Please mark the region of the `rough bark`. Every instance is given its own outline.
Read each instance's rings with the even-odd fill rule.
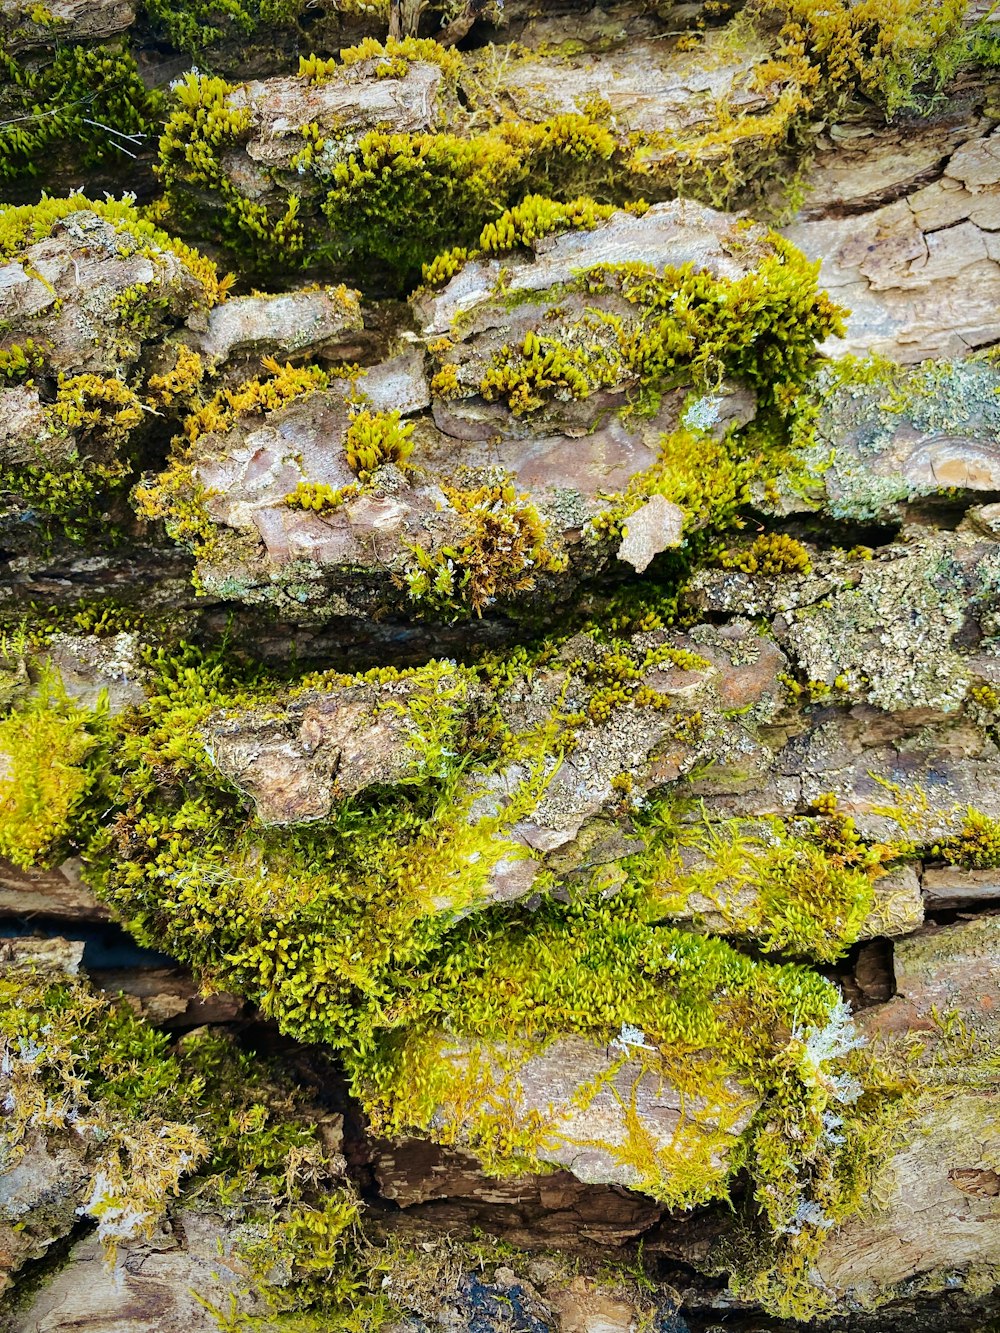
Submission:
[[[817,1326],[845,1331],[981,1328],[995,1313],[1000,1175],[996,1096],[1000,745],[1000,135],[992,42],[982,11],[877,13],[878,6],[408,3],[209,9],[65,1],[0,7],[0,760],[0,1322],[5,1333],[362,1328],[590,1333]]]

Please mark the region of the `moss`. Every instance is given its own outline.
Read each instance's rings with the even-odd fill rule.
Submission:
[[[866,0],[857,6],[841,2],[829,5],[807,0],[774,0],[764,7],[784,17],[774,69],[798,69],[805,60],[817,72],[822,88],[828,97],[856,89],[882,105],[890,117],[904,108],[919,109],[967,62],[992,57],[982,24],[968,23],[965,0],[940,0],[929,8],[910,0]],[[803,71],[799,78],[803,87],[816,80]]]
[[[268,374],[247,380],[233,389],[220,389],[206,404],[185,418],[183,429],[187,440],[193,444],[205,433],[224,434],[232,428],[239,417],[273,411],[298,398],[326,387],[329,381],[328,375],[317,366],[297,367],[288,362],[282,367],[273,357],[263,357],[263,365]]]
[[[566,566],[566,558],[552,546],[547,527],[527,494],[519,494],[512,481],[471,490],[443,487],[448,510],[458,516],[461,536],[453,543],[431,553],[416,545],[412,550],[413,559],[405,574],[408,596],[419,606],[460,614],[470,608],[478,615],[495,601],[508,601],[534,588],[539,574],[561,572]]]
[[[201,1028],[175,1043],[137,1017],[127,1003],[96,995],[81,978],[44,970],[27,960],[5,964],[0,975],[0,1031],[8,1093],[3,1169],[8,1170],[36,1134],[65,1132],[90,1171],[77,1213],[94,1219],[109,1261],[120,1244],[152,1235],[178,1199],[186,1209],[221,1209],[228,1219],[246,1282],[232,1297],[240,1328],[259,1327],[259,1312],[322,1309],[328,1317],[372,1298],[356,1260],[343,1252],[359,1215],[350,1191],[334,1183],[315,1123],[316,1112],[265,1055],[238,1049],[227,1037]]]
[[[189,403],[205,377],[205,367],[200,354],[183,344],[179,343],[174,346],[174,363],[172,369],[149,376],[146,386],[147,395],[156,403],[164,407],[170,407],[176,402]]]
[[[585,311],[559,315],[495,352],[485,370],[473,369],[474,383],[464,378],[463,367],[445,359],[441,369],[455,368],[446,385],[439,377],[434,383],[453,397],[455,381],[491,401],[502,399],[516,415],[531,414],[556,399],[586,399],[602,388],[630,392],[640,406],[654,406],[663,390],[687,384],[710,397],[701,407],[690,405],[681,428],[696,431],[706,415],[713,424],[711,390],[727,375],[754,387],[764,408],[786,409],[795,387],[806,381],[818,342],[841,329],[841,312],[817,286],[818,268],[782,238],[772,234],[756,248],[754,268],[738,280],[720,279],[691,265],[659,271],[641,263],[590,268],[568,285],[567,292],[589,298]]]
[[[144,218],[128,196],[120,200],[108,197],[100,201],[91,200],[82,194],[74,194],[63,198],[44,198],[36,204],[3,207],[0,211],[0,259],[6,260],[16,257],[33,244],[48,237],[56,224],[76,212],[89,211],[113,224],[125,240],[130,237],[136,249],[149,253],[154,248],[171,252],[201,285],[202,291],[199,304],[208,309],[224,298],[233,278],[220,277],[215,264],[192,248],[175,239]]]
[[[102,731],[101,718],[75,706],[60,691],[56,683],[46,675],[34,694],[0,722],[0,854],[24,868],[46,861],[65,850],[71,829],[80,835],[79,817],[87,797],[98,782]]]
[[[170,468],[149,484],[139,484],[133,490],[130,498],[137,515],[144,520],[163,522],[167,532],[174,540],[201,556],[209,556],[218,544],[218,532],[207,510],[206,501],[213,493],[195,478],[192,463],[178,459]]]
[[[629,878],[649,894],[649,910],[652,918],[693,914],[695,921],[709,919],[715,931],[751,938],[768,951],[831,961],[843,955],[859,936],[876,909],[876,885],[889,869],[913,851],[909,844],[864,842],[851,818],[838,812],[832,797],[816,817],[787,820],[776,817],[718,823],[663,821],[656,802],[637,817],[647,836],[646,851],[626,862]]]
[[[106,525],[106,514],[131,473],[131,437],[143,420],[142,403],[136,393],[119,379],[90,374],[69,377],[60,375],[54,403],[45,406],[46,432],[40,440],[21,444],[22,461],[0,468],[0,485],[52,521],[46,526],[50,536],[57,532],[76,542],[93,535],[97,525]]]
[[[168,1103],[180,1073],[175,1062],[163,1054],[167,1041],[136,1019],[125,1005],[115,1007],[98,999],[78,981],[51,979],[27,966],[13,969],[7,964],[0,979],[0,1037],[10,1069],[10,1103],[4,1143],[5,1170],[22,1155],[30,1131],[44,1125],[48,1131],[73,1127],[100,1144],[93,1167],[90,1187],[80,1212],[98,1220],[98,1233],[112,1259],[119,1240],[153,1232],[184,1175],[207,1156],[207,1144],[196,1127],[163,1115],[159,1103]]]
[[[565,230],[590,230],[611,217],[615,211],[614,206],[597,204],[584,196],[563,204],[540,195],[528,195],[519,203],[484,226],[474,250],[460,247],[441,254],[423,268],[423,281],[430,286],[441,285],[453,276],[468,261],[488,254],[528,247],[537,239]]]
[[[109,47],[58,46],[53,55],[41,63],[22,63],[0,48],[0,64],[5,78],[4,123],[0,130],[0,180],[39,172],[55,152],[70,149],[77,164],[87,168],[128,157],[136,157],[157,129],[163,107],[162,94],[146,89],[133,57]]]
[[[290,25],[302,9],[298,0],[210,0],[144,0],[145,11],[155,34],[180,51],[194,57],[204,54],[206,49],[222,39],[236,35],[243,37],[255,34],[260,28]]]
[[[361,494],[362,488],[356,484],[338,488],[334,488],[324,483],[300,482],[294,491],[285,496],[285,504],[290,507],[320,513],[331,512],[350,500]]]
[[[470,242],[497,210],[496,201],[509,199],[528,178],[528,146],[517,142],[501,128],[470,139],[447,133],[401,134],[376,131],[364,136],[346,159],[335,164],[321,210],[330,229],[330,256],[340,264],[348,260],[360,268],[378,261],[408,278],[420,272],[422,263],[446,245]]]
[[[433,987],[422,981],[394,1011],[390,1034],[347,1058],[376,1127],[389,1134],[420,1128],[473,1145],[493,1170],[539,1166],[556,1130],[543,1113],[532,1117],[506,1089],[520,1065],[561,1033],[583,1033],[603,1047],[623,1033],[639,1033],[629,1055],[692,1100],[705,1097],[724,1126],[733,1095],[725,1080],[736,1077],[762,1098],[761,1108],[730,1148],[727,1165],[699,1148],[698,1113],[692,1104],[676,1152],[653,1153],[640,1138],[611,1149],[640,1170],[641,1187],[675,1208],[725,1195],[730,1174],[747,1169],[758,1208],[781,1249],[795,1253],[809,1230],[806,1218],[855,1211],[879,1163],[858,1144],[894,1100],[896,1090],[882,1088],[857,1048],[845,1007],[823,981],[805,970],[754,963],[717,940],[639,923],[637,901],[621,894],[610,902],[512,912],[454,939]],[[469,1039],[483,1055],[466,1061],[442,1058],[441,1045]],[[864,1109],[856,1111],[861,1073],[869,1084]],[[580,1089],[581,1108],[597,1089]]]
[[[238,151],[251,129],[252,109],[234,104],[233,87],[222,79],[191,75],[175,90],[175,105],[160,142],[160,171],[172,213],[182,226],[205,227],[199,204],[207,190],[216,204],[215,218],[220,239],[248,261],[267,257],[283,264],[326,268],[350,265],[354,273],[374,266],[402,285],[419,277],[421,266],[447,247],[472,245],[488,224],[532,189],[574,197],[584,187],[595,188],[609,179],[615,143],[608,130],[583,115],[563,114],[535,125],[513,120],[465,136],[444,126],[408,134],[375,129],[358,137],[339,136],[308,122],[299,127],[304,146],[290,165],[303,182],[293,193],[276,177],[279,202],[270,208],[243,195],[223,164],[226,152]],[[385,49],[385,77],[404,77],[412,58],[433,59],[451,80],[456,56],[429,43],[409,41],[384,48],[376,43],[359,48],[358,60],[374,59]],[[302,62],[301,76],[314,81],[335,77],[342,67],[313,57]]]
[[[938,845],[934,850],[949,862],[970,869],[995,869],[1000,867],[1000,821],[971,807],[967,811],[959,831]]]
[[[545,1116],[523,1115],[510,1095],[518,1061],[573,1033],[602,1048],[638,1030],[623,1054],[679,1089],[689,1109],[672,1146],[652,1143],[627,1096],[622,1106],[626,1134],[615,1150],[640,1187],[676,1208],[727,1196],[733,1176],[742,1170],[778,1251],[790,1265],[822,1227],[808,1220],[857,1207],[873,1166],[860,1141],[894,1099],[857,1050],[834,988],[808,968],[759,962],[717,940],[663,924],[637,875],[609,895],[591,892],[570,903],[545,896],[552,877],[538,866],[539,901],[467,914],[485,899],[498,862],[529,855],[514,828],[531,815],[581,722],[566,717],[562,703],[529,731],[516,735],[478,691],[480,680],[523,682],[536,667],[525,655],[474,670],[440,662],[402,673],[383,668],[366,679],[406,689],[386,701],[406,714],[418,763],[408,781],[338,801],[321,826],[264,829],[215,769],[203,738],[205,723],[221,709],[275,709],[274,689],[264,681],[230,675],[224,662],[175,651],[148,658],[156,679],[145,706],[115,721],[99,803],[101,827],[88,829],[87,874],[136,935],[192,966],[206,983],[241,992],[298,1039],[328,1042],[343,1054],[357,1095],[380,1133],[421,1131],[471,1144],[493,1170],[544,1169],[552,1127]],[[829,957],[832,914],[857,908],[837,893],[873,875],[880,854],[862,844],[850,824],[827,807],[816,821],[787,835],[776,852],[761,847],[760,877],[772,940]],[[288,1271],[306,1284],[326,1272],[335,1290],[349,1208],[294,1202],[282,1233],[300,1256]],[[610,707],[639,705],[642,664],[609,643],[601,657],[569,665]],[[705,660],[663,647],[643,661],[700,671]],[[462,1064],[442,1057],[441,1033],[474,1053]],[[304,678],[300,689],[337,688],[366,678]],[[507,799],[501,807],[479,800],[502,771]],[[581,1109],[607,1086],[603,1078],[577,1090]],[[282,1246],[262,1222],[260,1258]],[[747,1095],[761,1105],[748,1124],[737,1113]],[[817,919],[804,926],[801,907]]]
[[[439,66],[449,83],[454,85],[464,67],[462,57],[454,49],[446,48],[434,40],[409,36],[400,40],[390,37],[383,43],[371,38],[357,45],[340,49],[340,63],[347,67],[371,60],[375,62],[377,77],[403,78],[407,72],[411,62],[429,62]],[[324,71],[326,76],[333,72],[327,65]]]
[[[808,551],[800,542],[786,534],[778,533],[762,533],[748,546],[731,548],[720,553],[718,562],[723,568],[736,569],[749,574],[760,574],[772,576],[790,573],[808,574],[812,568]]]
[[[412,424],[402,422],[400,411],[380,412],[362,410],[355,413],[346,434],[344,448],[348,465],[363,483],[379,468],[390,463],[404,470],[413,448],[412,437],[414,428]]]
[[[12,344],[0,349],[0,375],[4,380],[16,382],[23,381],[31,382],[31,376],[45,365],[45,357],[41,348],[29,337],[21,344]]]

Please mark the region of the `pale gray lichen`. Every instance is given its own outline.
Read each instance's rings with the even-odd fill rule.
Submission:
[[[968,662],[952,643],[964,620],[968,593],[953,555],[953,540],[946,534],[928,532],[917,541],[889,550],[884,557],[861,566],[857,585],[834,593],[819,604],[790,613],[787,640],[806,678],[832,686],[837,682],[850,693],[887,712],[925,706],[948,714],[960,708],[971,682]]]

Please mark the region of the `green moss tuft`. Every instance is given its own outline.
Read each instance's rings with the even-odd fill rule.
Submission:
[[[567,559],[552,546],[547,527],[527,494],[519,494],[512,482],[469,490],[447,487],[443,489],[448,508],[459,518],[461,536],[453,543],[430,553],[416,545],[412,551],[413,559],[405,575],[408,596],[419,606],[439,614],[443,612],[461,614],[471,608],[477,615],[497,601],[510,601],[519,594],[534,589],[539,573],[556,573],[566,568]]]
[[[76,707],[46,674],[33,694],[0,722],[0,854],[24,869],[65,852],[71,830],[81,836],[80,818],[87,798],[99,782],[103,729],[101,716]]]
[[[0,62],[5,82],[4,122],[0,129],[0,181],[38,173],[56,151],[73,150],[75,165],[87,168],[137,155],[156,134],[164,105],[162,94],[146,88],[133,57],[109,47],[59,46],[44,63],[22,63],[0,48]]]

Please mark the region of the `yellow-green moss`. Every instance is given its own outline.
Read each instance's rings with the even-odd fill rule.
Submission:
[[[100,892],[141,940],[167,950],[212,984],[244,994],[293,1036],[338,1047],[372,1123],[384,1133],[429,1131],[435,1109],[452,1108],[432,1132],[446,1139],[454,1128],[496,1170],[543,1167],[546,1119],[508,1115],[499,1081],[491,1094],[482,1060],[461,1071],[441,1065],[436,1032],[492,1050],[540,1050],[561,1034],[579,1034],[600,1047],[639,1031],[646,1060],[693,1102],[707,1097],[712,1114],[693,1113],[671,1151],[655,1148],[635,1114],[621,1153],[643,1187],[676,1208],[726,1196],[733,1173],[742,1171],[780,1254],[791,1264],[831,1216],[845,1216],[858,1205],[874,1165],[865,1137],[895,1098],[855,1045],[834,987],[808,968],[762,964],[716,939],[663,925],[636,875],[610,896],[595,892],[569,903],[546,896],[552,873],[538,866],[539,900],[466,915],[485,895],[499,861],[530,855],[512,831],[533,812],[582,721],[565,718],[560,705],[532,731],[516,736],[478,692],[480,681],[524,680],[533,668],[526,656],[474,670],[438,662],[402,674],[385,668],[367,677],[374,684],[409,683],[394,705],[406,712],[418,762],[411,780],[337,802],[321,826],[264,829],[214,768],[201,732],[218,709],[274,708],[273,688],[227,675],[224,663],[179,652],[149,656],[156,679],[146,706],[117,720],[100,799],[101,828],[89,828],[85,857]],[[870,880],[879,857],[830,808],[816,823],[762,856],[760,877],[774,942],[827,956],[830,904],[821,890],[841,892],[828,867]],[[570,665],[600,690],[624,687],[631,708],[640,664],[610,645],[601,662]],[[317,1233],[321,1268],[337,1250],[344,1213],[319,1212],[291,1228],[300,1239]],[[745,1129],[735,1130],[725,1089],[734,1078],[762,1104]],[[475,803],[502,769],[508,801],[484,814]],[[664,647],[650,661],[704,671],[705,660]],[[786,880],[802,872],[802,892],[789,903]],[[801,908],[817,918],[807,927],[796,913]],[[600,1089],[580,1088],[581,1106]],[[300,688],[324,688],[319,676]],[[336,676],[330,687],[358,680]]]
[[[790,573],[808,574],[812,566],[808,551],[800,542],[786,534],[778,533],[763,533],[747,546],[729,548],[721,552],[718,559],[722,568],[735,569],[748,574],[778,575]]]
[[[90,199],[82,194],[74,194],[63,198],[43,198],[39,203],[0,208],[0,259],[6,260],[15,257],[32,244],[49,236],[54,225],[75,212],[86,210],[94,213],[135,238],[139,249],[154,247],[173,253],[202,286],[201,304],[208,308],[223,299],[233,279],[221,278],[214,263],[183,243],[174,239],[143,217],[129,197],[118,200],[109,197],[99,201]]]
[[[374,471],[390,462],[403,469],[413,448],[412,438],[414,427],[409,423],[402,423],[400,411],[374,412],[366,409],[354,413],[343,444],[348,465],[362,482],[366,482]]]
[[[477,615],[498,600],[509,600],[534,588],[539,573],[557,573],[566,568],[566,557],[552,545],[548,529],[527,494],[519,494],[512,481],[471,490],[443,487],[448,510],[458,516],[461,536],[453,543],[430,552],[419,546],[412,547],[412,561],[404,576],[409,597],[418,605],[432,608],[435,612],[450,611],[459,613],[470,607]]]
[[[188,441],[193,444],[203,433],[223,434],[230,430],[240,416],[274,411],[298,398],[326,387],[329,381],[327,373],[315,366],[293,366],[290,362],[282,366],[273,358],[266,355],[262,363],[268,375],[255,377],[232,389],[220,389],[209,401],[186,418],[183,429]]]
[[[445,252],[423,267],[423,282],[432,286],[443,284],[468,261],[482,255],[529,246],[537,239],[564,230],[589,230],[611,217],[615,211],[614,206],[597,204],[592,199],[581,197],[564,204],[540,195],[528,195],[519,203],[485,226],[474,249],[460,247]]]
[[[79,1214],[93,1219],[110,1261],[119,1244],[151,1236],[179,1197],[186,1207],[223,1209],[232,1223],[247,1280],[234,1296],[234,1310],[259,1310],[262,1300],[273,1311],[323,1309],[328,1316],[370,1296],[354,1259],[344,1254],[344,1243],[357,1221],[358,1207],[349,1190],[334,1182],[315,1121],[315,1112],[265,1055],[238,1049],[228,1037],[201,1028],[175,1042],[140,1019],[127,1004],[97,994],[79,977],[53,972],[26,959],[0,968],[0,1045],[9,1087],[1,1166],[8,1171],[34,1134],[67,1132],[86,1165]]]
[[[842,311],[817,287],[818,267],[782,238],[772,234],[755,251],[753,268],[738,280],[723,279],[689,265],[678,268],[631,264],[590,268],[567,286],[567,296],[578,293],[590,298],[585,310],[568,315],[557,306],[555,317],[495,352],[486,368],[467,381],[461,365],[448,360],[449,348],[441,348],[442,364],[433,386],[436,392],[455,397],[460,386],[491,401],[502,399],[516,415],[531,414],[556,399],[586,399],[602,388],[628,392],[640,406],[654,407],[663,389],[692,384],[702,396],[688,404],[679,432],[693,433],[715,423],[719,402],[712,392],[723,377],[732,376],[753,387],[762,407],[787,415],[797,385],[803,383],[815,358],[816,343],[841,329]]]
[[[361,487],[356,484],[338,488],[332,487],[325,483],[307,482],[303,481],[299,483],[294,491],[286,495],[284,503],[289,507],[320,513],[330,512],[338,508],[349,500],[361,494]]]
[[[64,850],[70,830],[81,832],[79,820],[86,799],[98,779],[98,760],[102,733],[101,718],[75,706],[60,691],[56,683],[46,675],[33,696],[17,705],[14,711],[0,721],[0,855],[25,868],[42,863]]]
[[[971,807],[967,811],[960,828],[956,834],[941,842],[936,850],[949,862],[970,869],[994,869],[1000,867],[1000,821]]]
[[[145,0],[144,9],[156,34],[187,55],[198,56],[214,43],[231,36],[245,37],[255,34],[259,29],[290,25],[302,9],[300,0],[229,0]]]
[[[38,442],[22,441],[20,462],[0,468],[0,485],[45,517],[48,536],[58,532],[72,540],[82,540],[93,534],[97,525],[106,523],[106,515],[130,474],[132,465],[132,436],[143,420],[142,402],[127,384],[113,377],[86,374],[69,377],[60,374],[55,401],[45,406],[46,432]]]
[[[696,920],[713,917],[714,928],[725,934],[752,938],[768,951],[832,961],[844,954],[872,917],[876,904],[876,883],[912,849],[894,844],[866,843],[860,838],[853,820],[837,811],[835,800],[821,815],[791,821],[772,816],[715,825],[660,820],[655,802],[640,818],[649,838],[646,850],[626,863],[630,880],[648,892],[651,918],[692,914]]]

